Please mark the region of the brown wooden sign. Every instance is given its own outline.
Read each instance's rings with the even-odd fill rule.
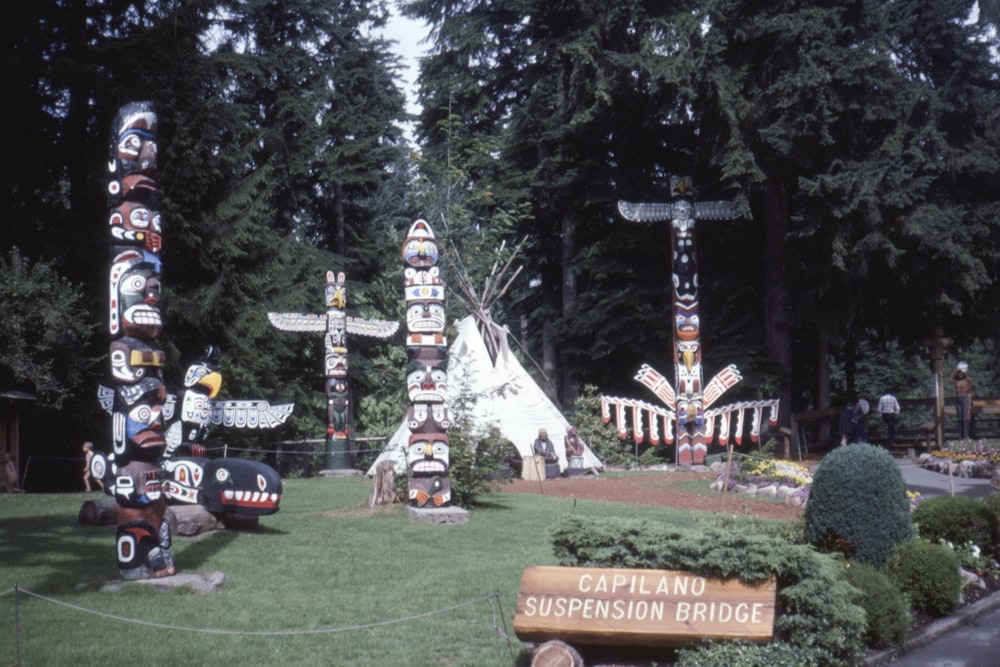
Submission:
[[[777,590],[775,579],[756,586],[745,584],[736,579],[711,579],[683,571],[531,566],[525,569],[518,597],[514,622],[515,633],[523,641],[564,640],[571,643],[654,647],[665,646],[676,647],[704,640],[740,639],[767,644],[773,636]]]

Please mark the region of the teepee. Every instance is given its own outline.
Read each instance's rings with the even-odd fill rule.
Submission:
[[[563,439],[570,423],[529,374],[508,347],[506,330],[490,321],[491,335],[498,354],[494,360],[472,314],[455,323],[456,336],[449,349],[448,380],[450,399],[466,388],[478,397],[473,412],[474,423],[486,429],[496,427],[504,437],[513,443],[522,457],[531,456],[533,443],[541,427],[547,430],[559,457],[560,470],[565,470],[568,464]],[[369,477],[374,475],[376,465],[383,460],[391,460],[400,474],[406,470],[405,452],[410,431],[404,419],[368,472]],[[584,442],[584,468],[603,469],[603,464]]]
[[[563,438],[570,425],[566,418],[525,369],[508,346],[507,330],[492,321],[489,308],[504,294],[522,269],[517,268],[509,278],[505,278],[524,241],[521,241],[502,266],[497,262],[478,293],[474,287],[456,252],[451,254],[453,273],[449,277],[449,290],[470,314],[454,324],[456,335],[450,346],[448,356],[448,398],[450,403],[463,392],[477,397],[472,411],[474,423],[486,431],[494,427],[514,445],[522,458],[532,455],[533,444],[540,429],[546,429],[559,457],[559,470],[564,471],[568,465]],[[384,460],[391,460],[399,474],[406,472],[406,449],[410,432],[405,417],[367,473],[373,477],[377,465]],[[584,467],[588,469],[603,469],[603,464],[584,441]],[[502,244],[497,255],[504,254]]]

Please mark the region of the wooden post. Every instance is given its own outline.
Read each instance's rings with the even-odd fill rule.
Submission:
[[[724,485],[722,491],[723,495],[727,494],[729,477],[730,468],[733,456],[733,446],[729,444],[728,451],[728,455],[725,474],[724,477]]]
[[[944,424],[943,420],[944,404],[944,392],[942,368],[942,363],[946,346],[951,345],[951,339],[943,337],[943,329],[939,325],[935,327],[931,338],[925,340],[924,344],[929,345],[931,356],[931,367],[934,380],[935,399],[934,408],[935,435],[936,445],[939,450],[943,447],[944,439]]]

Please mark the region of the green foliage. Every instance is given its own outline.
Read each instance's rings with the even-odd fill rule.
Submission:
[[[865,564],[847,562],[845,566],[844,573],[845,579],[862,592],[859,604],[865,609],[867,622],[866,642],[870,648],[881,649],[900,645],[907,637],[912,621],[912,617],[906,597],[889,576],[882,571]]]
[[[916,539],[897,545],[886,564],[886,571],[895,584],[908,596],[912,608],[935,616],[946,616],[958,606],[963,582],[959,570],[959,562],[954,552],[946,546],[929,542],[923,539]]]
[[[992,511],[1000,518],[1000,492],[994,491],[981,498],[981,502]]]
[[[575,426],[581,439],[588,444],[591,450],[604,464],[613,466],[626,465],[633,460],[633,453],[624,443],[632,444],[630,440],[622,440],[617,437],[615,426],[609,423],[604,423],[601,417],[601,404],[600,393],[597,387],[587,384],[583,388],[576,400],[573,410],[567,415],[567,419]]]
[[[559,520],[551,530],[555,555],[562,565],[687,570],[706,577],[737,578],[748,583],[760,582],[774,576],[778,584],[779,607],[782,611],[774,623],[778,642],[792,647],[803,656],[798,664],[833,665],[854,665],[863,653],[864,611],[854,603],[856,592],[842,577],[840,564],[835,558],[818,553],[806,545],[792,544],[779,537],[731,527],[723,529],[713,527],[695,531],[652,522],[621,518],[593,519],[569,515]],[[709,646],[696,652],[729,651],[755,653],[755,648],[723,649]],[[788,655],[783,649],[761,648],[762,657],[772,650]],[[741,662],[736,664],[767,664],[761,656],[760,662]],[[704,661],[683,664],[711,664]]]
[[[913,537],[913,530],[905,484],[896,463],[885,449],[865,444],[858,444],[838,448],[826,455],[816,469],[805,514],[806,538],[822,551],[843,553],[847,558],[878,567],[884,565],[894,546]]]
[[[702,648],[680,650],[678,654],[677,667],[719,667],[723,665],[727,667],[817,667],[828,664],[820,650],[781,642],[761,645],[738,641],[722,643],[711,643]]]
[[[499,473],[508,466],[508,459],[517,453],[516,448],[496,431],[489,432],[457,430],[449,430],[450,454],[449,476],[451,481],[452,504],[467,508],[475,507],[480,501],[482,495],[489,491],[497,490]]]
[[[958,546],[967,543],[978,545],[985,554],[996,554],[1000,543],[1000,524],[996,513],[981,500],[962,496],[941,496],[926,500],[917,506],[912,515],[919,536],[931,542],[948,542]]]
[[[97,328],[87,310],[80,288],[59,274],[51,264],[25,259],[15,247],[8,257],[0,256],[0,383],[0,389],[21,389],[36,395],[46,408],[58,409],[69,396],[92,389],[84,386],[88,372],[92,372],[97,361],[81,355]]]

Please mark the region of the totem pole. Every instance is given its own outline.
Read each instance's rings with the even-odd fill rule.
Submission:
[[[728,444],[732,416],[736,416],[734,438],[736,444],[741,444],[746,410],[752,411],[751,439],[756,442],[760,433],[762,410],[770,408],[770,423],[777,424],[778,399],[741,402],[715,409],[710,408],[724,392],[742,379],[735,365],[728,365],[705,386],[703,380],[701,331],[698,307],[698,279],[694,235],[695,220],[725,220],[739,217],[739,210],[733,202],[695,202],[691,177],[671,176],[673,203],[639,203],[619,202],[619,212],[628,220],[638,222],[655,222],[669,219],[672,223],[672,258],[674,325],[673,332],[673,352],[675,367],[675,383],[673,388],[667,379],[645,363],[634,377],[660,398],[666,409],[637,400],[602,396],[602,417],[606,423],[612,419],[610,408],[615,407],[615,419],[622,437],[626,434],[627,410],[631,409],[634,438],[643,439],[643,414],[648,415],[649,436],[653,445],[660,443],[660,425],[665,443],[674,442],[676,429],[677,463],[704,463],[708,445],[714,440],[715,419],[719,418],[719,443]]]
[[[351,420],[349,387],[347,337],[348,333],[384,339],[393,335],[399,327],[398,323],[380,320],[369,320],[345,316],[346,288],[345,274],[327,270],[325,292],[326,314],[267,313],[273,327],[286,331],[325,332],[325,384],[327,400],[327,436],[326,443],[327,467],[333,469],[350,468],[349,450],[347,446],[351,431]]]
[[[294,409],[292,404],[272,406],[264,400],[214,401],[221,384],[218,349],[213,346],[187,371],[180,420],[165,428],[175,413],[176,396],[167,393],[161,373],[167,356],[156,344],[163,325],[159,307],[162,239],[161,217],[158,211],[156,113],[151,101],[125,104],[114,118],[110,140],[108,198],[112,256],[109,280],[109,355],[112,387],[100,386],[97,394],[102,407],[112,416],[112,453],[95,452],[89,465],[92,477],[103,482],[106,493],[117,500],[116,555],[120,575],[125,581],[174,575],[169,522],[163,520],[167,502],[204,505],[210,512],[231,516],[257,516],[277,511],[282,488],[280,475],[261,462],[239,459],[207,460],[202,442],[211,423],[240,428],[271,428],[284,422]]]
[[[117,502],[116,554],[119,571],[124,580],[168,576],[174,573],[169,522],[164,521],[166,502],[161,486],[161,468],[158,463],[167,445],[163,434],[166,393],[161,374],[166,355],[157,345],[162,323],[159,307],[162,239],[161,218],[156,208],[158,201],[156,147],[157,117],[152,102],[138,102],[122,106],[113,122],[109,151],[108,206],[113,258],[110,269],[109,331],[111,338],[109,354],[113,386],[112,411],[115,484],[105,486]]]
[[[406,379],[410,404],[406,422],[410,431],[406,457],[409,471],[408,494],[411,505],[418,507],[442,507],[451,502],[451,488],[448,474],[450,465],[450,446],[447,431],[451,424],[446,404],[447,372],[447,342],[444,334],[446,321],[445,290],[438,265],[439,255],[433,232],[426,220],[418,219],[411,225],[402,247],[406,309],[408,367]]]

